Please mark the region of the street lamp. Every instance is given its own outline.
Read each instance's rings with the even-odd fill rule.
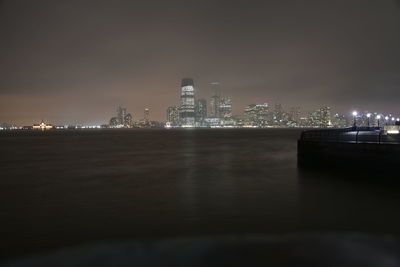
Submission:
[[[352,113],[354,122],[353,123],[353,127],[356,127],[356,116],[358,115],[357,111],[353,111]]]
[[[386,127],[388,124],[389,117],[387,116],[385,117],[385,121]]]
[[[378,115],[376,117],[378,123],[378,127],[380,127],[380,121],[381,117],[382,116]]]
[[[370,121],[371,113],[367,113],[368,123],[368,127],[370,127]]]
[[[396,118],[392,117],[392,122],[393,126],[395,123],[395,119]]]

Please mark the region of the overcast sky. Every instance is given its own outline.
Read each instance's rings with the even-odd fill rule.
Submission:
[[[143,118],[143,108],[150,108],[151,119],[164,120],[166,107],[179,104],[180,80],[185,77],[194,77],[197,96],[208,100],[212,93],[211,82],[220,81],[219,93],[233,98],[234,114],[240,114],[246,104],[265,102],[272,103],[281,102],[285,108],[300,106],[304,112],[323,106],[331,106],[334,112],[350,112],[353,108],[400,114],[400,1],[388,0],[298,0],[250,1],[186,0],[182,1],[88,0],[0,0],[0,122],[13,122],[19,124],[31,124],[44,119],[54,124],[63,123],[106,123],[119,105],[126,107],[136,120]]]

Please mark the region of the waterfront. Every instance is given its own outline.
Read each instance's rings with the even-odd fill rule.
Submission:
[[[400,216],[397,211],[400,200],[397,183],[381,182],[381,176],[373,180],[352,179],[348,173],[331,173],[327,170],[311,172],[297,170],[296,142],[301,130],[267,129],[189,130],[89,130],[85,131],[5,132],[0,134],[0,145],[2,149],[0,193],[1,258],[17,257],[50,249],[102,242],[180,237],[250,234],[274,235],[296,233],[359,232],[370,234],[400,235]],[[357,172],[369,166],[354,166]]]

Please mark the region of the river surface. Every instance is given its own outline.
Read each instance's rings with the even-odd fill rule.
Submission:
[[[255,235],[275,235],[297,233],[341,233],[352,232],[400,237],[399,184],[382,182],[384,177],[374,174],[373,179],[352,179],[352,175],[344,171],[332,173],[328,170],[300,171],[297,166],[296,148],[300,130],[276,129],[246,129],[217,130],[117,130],[22,132],[0,132],[1,157],[0,162],[0,258],[17,258],[24,255],[46,252],[54,249],[113,241],[250,234]],[[356,165],[354,170],[368,170],[368,166]],[[398,171],[393,171],[393,176],[400,176]]]

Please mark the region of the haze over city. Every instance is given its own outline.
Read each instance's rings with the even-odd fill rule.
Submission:
[[[220,81],[219,93],[232,97],[234,114],[241,114],[245,106],[252,103],[282,103],[286,107],[299,106],[306,111],[329,105],[334,111],[346,113],[353,109],[372,110],[389,113],[398,113],[400,54],[400,1],[387,0],[378,1],[166,1],[0,1],[0,33],[2,37],[0,44],[0,122],[11,122],[22,125],[45,120],[55,123],[106,123],[119,105],[127,107],[136,119],[142,116],[144,108],[150,108],[152,120],[165,120],[166,107],[179,104],[180,82],[183,77],[193,77],[195,82],[196,96],[208,99],[214,93],[210,83]]]

